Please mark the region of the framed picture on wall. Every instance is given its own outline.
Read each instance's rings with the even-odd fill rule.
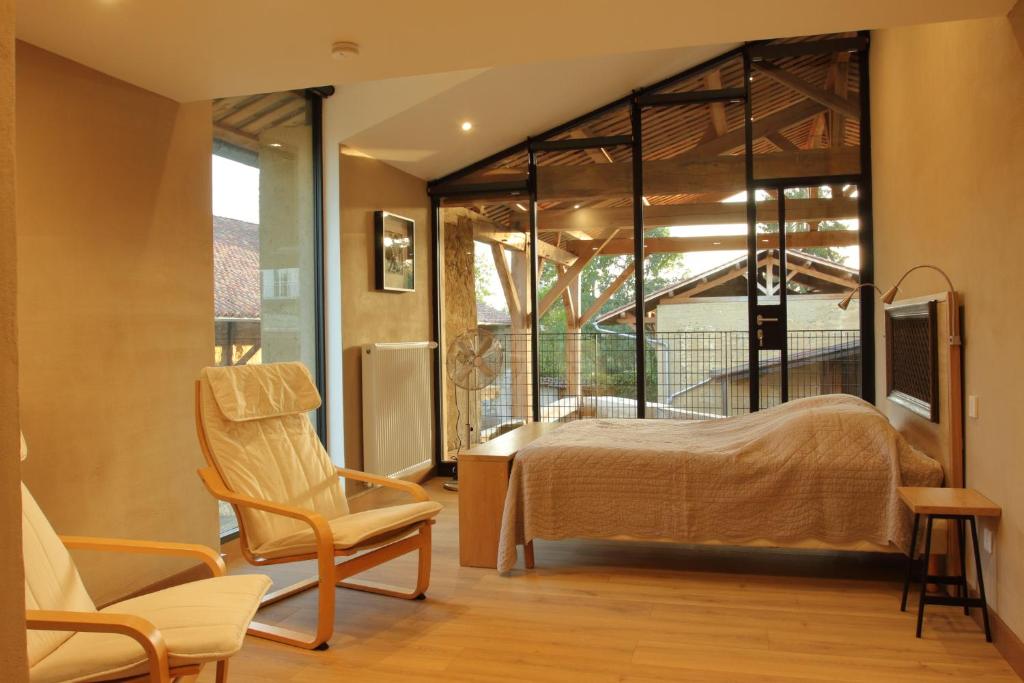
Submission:
[[[383,291],[404,292],[415,292],[415,222],[411,219],[386,211],[376,211],[374,215],[375,221],[375,240],[376,288]]]

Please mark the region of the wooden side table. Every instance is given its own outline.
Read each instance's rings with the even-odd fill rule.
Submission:
[[[1001,508],[974,489],[916,487],[897,487],[901,498],[914,514],[913,532],[901,602],[901,611],[905,611],[915,558],[920,516],[925,514],[927,521],[924,556],[924,569],[922,573],[916,632],[917,638],[921,637],[925,604],[963,607],[965,614],[969,614],[970,607],[979,607],[982,611],[986,640],[992,642],[980,554],[976,520],[977,516],[997,518],[1001,516]],[[931,551],[932,528],[934,519],[944,519],[956,522],[960,549],[960,576],[937,576],[927,573]],[[979,598],[970,598],[966,578],[965,537],[965,524],[970,524],[973,543],[973,552],[978,582]],[[957,596],[937,595],[927,595],[927,587],[929,583],[958,586]]]
[[[479,445],[459,455],[458,461],[459,479],[459,555],[461,566],[496,568],[500,531],[504,505],[512,463],[517,452],[532,441],[559,427],[562,423],[537,422],[525,424],[501,436]],[[524,550],[528,569],[533,567],[533,545],[528,543]]]

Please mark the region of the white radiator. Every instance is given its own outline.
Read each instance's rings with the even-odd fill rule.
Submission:
[[[361,350],[362,363],[363,453],[365,472],[391,477],[400,477],[431,463],[433,459],[433,434],[432,367],[434,342],[412,342],[408,343],[379,343],[364,345]]]

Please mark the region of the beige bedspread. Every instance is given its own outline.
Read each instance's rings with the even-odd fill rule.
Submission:
[[[745,416],[704,421],[593,419],[569,423],[532,443],[516,455],[504,508],[498,558],[498,571],[505,574],[516,564],[516,545],[535,539],[629,536],[695,543],[711,540],[740,543],[762,538],[781,543],[812,539],[833,543],[863,541],[907,547],[910,534],[910,517],[897,498],[897,485],[938,486],[944,478],[940,464],[910,446],[874,406],[849,395],[832,395],[803,399]]]

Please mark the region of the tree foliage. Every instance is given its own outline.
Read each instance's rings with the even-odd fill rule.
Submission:
[[[633,261],[633,255],[602,256],[598,255],[581,272],[581,291],[582,309],[585,310],[611,286],[614,281]],[[689,274],[683,263],[683,253],[658,253],[649,255],[645,260],[645,291],[649,293],[685,278]],[[560,299],[541,320],[541,331],[554,333],[567,331],[564,305]],[[634,302],[635,280],[630,277],[601,308],[602,313]],[[545,263],[540,275],[539,290],[541,299],[557,280],[557,272],[553,264]],[[646,232],[647,237],[668,236],[669,231],[666,227]],[[585,326],[584,331],[595,331],[592,320]]]

